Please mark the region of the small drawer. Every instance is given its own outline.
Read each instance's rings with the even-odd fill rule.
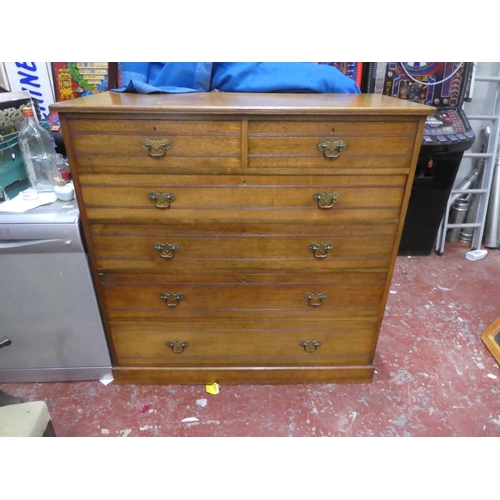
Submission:
[[[123,173],[159,172],[171,169],[219,166],[220,167],[239,167],[241,163],[241,123],[237,121],[155,120],[101,120],[97,123],[83,120],[77,120],[70,123],[74,158],[79,172],[108,172],[119,171]]]
[[[266,324],[251,322],[240,322],[225,326],[190,323],[189,325],[155,322],[111,322],[112,338],[119,366],[225,366],[238,365],[283,366],[296,364],[313,365],[365,365],[371,362],[370,356],[376,342],[376,327],[369,322],[361,323],[356,327],[341,324],[319,325],[315,328],[298,329],[296,325]]]
[[[248,162],[249,168],[298,168],[306,170],[352,168],[359,170],[380,168],[409,169],[414,146],[414,136],[418,126],[418,122],[367,122],[363,121],[339,122],[331,121],[325,122],[320,121],[298,122],[249,122]]]

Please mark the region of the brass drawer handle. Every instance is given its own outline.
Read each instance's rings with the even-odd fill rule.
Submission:
[[[157,250],[160,256],[165,259],[172,259],[175,255],[180,249],[180,247],[178,244],[162,243],[157,243],[154,247],[155,250]]]
[[[155,192],[151,192],[148,196],[149,199],[154,202],[156,208],[165,209],[170,208],[172,202],[176,201],[176,197],[173,193]]]
[[[323,140],[318,142],[317,147],[319,151],[323,152],[323,156],[326,158],[335,158],[339,157],[342,151],[346,149],[347,145],[346,140]]]
[[[161,293],[160,298],[165,301],[165,304],[169,307],[177,307],[182,299],[184,299],[184,298],[183,294],[177,293]]]
[[[167,341],[166,344],[174,353],[182,353],[189,345],[189,343],[185,341],[180,341],[176,340],[174,341]]]
[[[336,202],[340,199],[340,194],[336,192],[332,193],[324,192],[326,193],[317,193],[313,195],[313,199],[318,202],[318,208],[323,209],[329,209],[333,207]]]
[[[326,258],[330,250],[334,249],[334,245],[330,243],[326,244],[324,243],[321,243],[317,244],[312,244],[308,247],[313,253],[314,257],[318,259],[322,259]]]
[[[170,149],[171,145],[170,141],[167,139],[158,139],[144,139],[141,144],[142,146],[148,153],[152,157],[162,157],[166,155],[166,151]]]
[[[318,347],[322,346],[322,342],[318,340],[305,340],[299,343],[303,347],[306,352],[311,353],[316,351]]]
[[[317,307],[321,305],[323,301],[327,298],[327,294],[323,292],[313,292],[311,293],[306,293],[304,297],[307,299],[310,306]]]

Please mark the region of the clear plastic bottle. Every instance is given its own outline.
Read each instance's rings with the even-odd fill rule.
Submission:
[[[58,184],[59,176],[56,153],[52,145],[50,135],[38,122],[34,116],[33,109],[28,107],[21,110],[26,119],[22,129],[18,134],[19,145],[22,153],[31,186],[40,192],[53,191],[54,186]]]

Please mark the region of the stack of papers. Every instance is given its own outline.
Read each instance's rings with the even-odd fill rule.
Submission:
[[[55,202],[57,198],[54,192],[47,192],[39,193],[37,199],[31,200],[27,200],[23,198],[22,192],[14,198],[10,200],[3,202],[0,206],[0,211],[5,212],[10,212],[21,213],[33,209],[37,207]]]

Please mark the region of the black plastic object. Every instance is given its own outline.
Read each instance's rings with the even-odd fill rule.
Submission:
[[[411,256],[431,255],[442,218],[445,214],[447,204],[464,152],[472,146],[475,140],[475,135],[462,109],[441,108],[437,110],[436,114],[427,118],[421,148],[419,155],[406,218],[399,248],[398,255]]]

